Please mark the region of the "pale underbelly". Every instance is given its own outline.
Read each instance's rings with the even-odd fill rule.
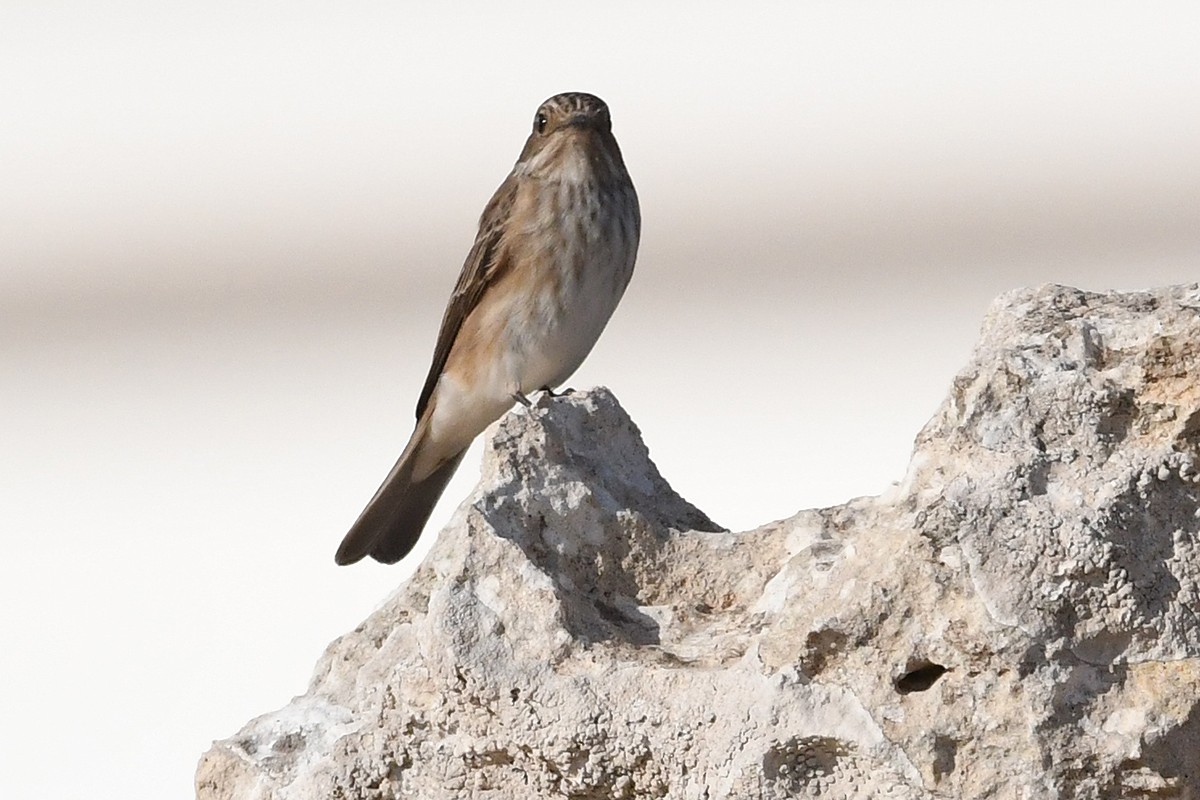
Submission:
[[[627,283],[628,266],[611,263],[592,266],[577,284],[561,294],[511,293],[509,303],[491,303],[472,324],[486,343],[482,349],[486,357],[473,359],[471,369],[448,369],[439,380],[431,432],[448,457],[466,445],[514,404],[516,394],[528,395],[544,387],[555,388],[567,380],[589,354],[614,311]]]

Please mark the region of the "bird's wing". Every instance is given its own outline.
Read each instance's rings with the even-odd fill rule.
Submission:
[[[491,285],[509,269],[511,261],[504,254],[501,241],[517,192],[518,180],[511,174],[496,191],[481,216],[477,236],[463,266],[456,285],[444,313],[430,369],[416,408],[416,417],[420,419],[430,399],[463,323]]]

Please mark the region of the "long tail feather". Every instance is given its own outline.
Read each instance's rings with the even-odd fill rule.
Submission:
[[[398,561],[414,547],[433,509],[465,453],[461,451],[419,482],[412,480],[413,463],[424,433],[423,421],[391,471],[344,538],[335,555],[335,562],[340,565],[352,564],[369,555],[380,562],[389,564]]]

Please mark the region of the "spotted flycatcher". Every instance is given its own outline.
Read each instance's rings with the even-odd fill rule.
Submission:
[[[640,236],[640,213],[637,197],[613,134],[608,106],[598,98],[586,93],[563,93],[546,100],[535,114],[532,131],[512,171],[485,207],[476,237],[445,310],[430,370],[416,408],[417,425],[398,461],[343,540],[334,558],[338,564],[351,564],[368,555],[383,563],[395,563],[414,547],[433,508],[473,439],[517,401],[528,405],[527,394],[561,385],[580,365],[594,345],[616,307],[632,275]]]

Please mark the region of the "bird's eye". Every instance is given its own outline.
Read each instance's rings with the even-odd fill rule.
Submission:
[[[548,119],[545,114],[539,113],[536,117],[534,126],[537,133],[544,133],[548,123]]]

